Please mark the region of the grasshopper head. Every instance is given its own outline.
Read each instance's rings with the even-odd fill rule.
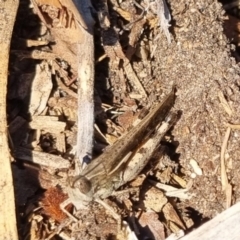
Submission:
[[[84,176],[78,175],[80,176],[75,177],[72,181],[71,186],[72,188],[76,188],[80,190],[81,193],[85,194],[89,193],[92,187],[91,181]]]

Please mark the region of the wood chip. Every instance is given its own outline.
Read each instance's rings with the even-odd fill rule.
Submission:
[[[154,212],[143,212],[140,216],[139,220],[139,224],[144,228],[146,229],[147,228],[149,232],[146,232],[150,235],[149,236],[153,235],[155,240],[163,240],[165,239],[165,235],[164,226],[159,220],[159,215]]]
[[[145,194],[144,204],[146,208],[152,210],[156,212],[161,212],[161,211],[163,207],[167,202],[168,201],[166,197],[164,195],[162,191],[154,187],[151,187]]]
[[[187,186],[187,182],[182,178],[175,174],[172,174],[171,176],[181,187],[186,188]]]
[[[65,135],[64,133],[59,133],[55,135],[56,139],[56,146],[57,150],[61,152],[61,153],[65,153],[66,152],[66,148]]]
[[[29,112],[30,112],[32,116],[41,114],[44,110],[46,106],[53,86],[51,77],[51,73],[47,62],[44,62],[39,65],[36,66],[36,71],[35,76],[32,83],[31,90],[31,94],[29,104]]]
[[[163,207],[162,211],[167,221],[172,222],[176,224],[183,229],[185,229],[185,227],[178,215],[177,213],[171,204],[169,202]]]
[[[38,116],[34,118],[33,117],[33,121],[29,122],[29,127],[33,129],[37,129],[44,130],[47,132],[54,133],[59,133],[64,131],[66,127],[66,123],[64,122],[56,121],[56,117],[50,116]]]
[[[40,165],[53,168],[53,169],[70,168],[71,165],[69,161],[59,156],[54,155],[42,152],[34,151],[32,151],[26,148],[21,147],[17,147],[15,150],[15,155],[16,155],[18,159],[34,163]]]

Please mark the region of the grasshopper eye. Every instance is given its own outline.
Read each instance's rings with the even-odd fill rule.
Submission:
[[[73,188],[77,188],[79,189],[81,193],[86,194],[91,190],[92,185],[90,180],[83,176],[78,176],[73,182],[72,186]]]

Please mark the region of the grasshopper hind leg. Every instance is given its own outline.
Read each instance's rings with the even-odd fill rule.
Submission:
[[[120,215],[116,213],[116,211],[109,205],[102,200],[98,198],[99,199],[95,199],[96,203],[97,202],[105,208],[112,216],[117,222],[118,227],[118,231],[120,231],[122,226],[122,219]]]
[[[60,206],[61,210],[72,220],[75,222],[79,221],[78,220],[77,218],[73,216],[70,212],[66,210],[66,206],[67,206],[72,203],[71,199],[69,197],[68,199],[61,203]]]

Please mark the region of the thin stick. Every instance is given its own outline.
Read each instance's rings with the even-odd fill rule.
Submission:
[[[226,126],[232,128],[230,129],[235,129],[240,130],[240,124],[233,124],[227,123]]]
[[[221,177],[222,189],[225,190],[226,190],[228,184],[228,180],[226,172],[225,163],[225,152],[227,147],[227,143],[230,135],[231,129],[232,128],[228,127],[225,134],[223,142],[221,148]]]

